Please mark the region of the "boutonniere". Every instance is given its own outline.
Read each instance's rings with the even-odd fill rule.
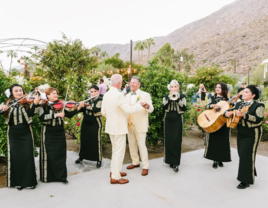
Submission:
[[[137,101],[141,100],[140,99],[140,95],[137,96]]]

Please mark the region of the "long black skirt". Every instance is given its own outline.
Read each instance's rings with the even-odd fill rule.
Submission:
[[[230,128],[227,127],[225,123],[218,131],[208,134],[207,135],[207,144],[205,150],[204,157],[207,159],[215,161],[224,162],[230,162],[231,160],[230,141]]]
[[[183,135],[183,115],[173,111],[170,112],[166,113],[164,123],[164,143],[165,147],[164,162],[168,164],[175,165],[180,165],[181,155],[182,133]]]
[[[262,125],[261,127],[253,128],[249,128],[241,126],[239,126],[238,129],[237,143],[237,147],[239,158],[239,166],[238,175],[237,179],[241,182],[243,182],[249,184],[254,184],[254,180],[257,175],[256,169],[255,167],[256,155],[259,142],[262,136]]]
[[[85,115],[83,120],[82,123],[81,130],[80,147],[79,158],[94,161],[101,161],[102,159],[102,149],[101,140],[102,122],[100,117],[90,116]]]
[[[42,126],[42,130],[40,154],[40,180],[43,182],[63,182],[67,180],[67,176],[66,157],[67,157],[66,150],[66,142],[64,126]]]
[[[26,124],[22,124],[18,125],[8,126],[8,162],[6,182],[6,187],[17,187],[15,186],[29,187],[36,186],[37,182],[36,171],[34,157],[34,147],[32,130],[30,125]]]

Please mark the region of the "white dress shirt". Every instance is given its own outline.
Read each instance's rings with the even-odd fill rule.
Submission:
[[[135,104],[137,102],[137,98],[140,93],[141,90],[139,88],[136,92],[136,95],[131,94],[131,105]]]

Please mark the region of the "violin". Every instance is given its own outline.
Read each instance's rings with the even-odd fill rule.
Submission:
[[[61,110],[63,109],[64,105],[64,103],[66,103],[65,106],[65,107],[69,109],[73,109],[76,105],[79,105],[79,102],[76,102],[72,100],[68,101],[58,100],[57,103],[56,102],[53,106],[56,111]],[[88,104],[83,104],[86,106],[91,106]]]

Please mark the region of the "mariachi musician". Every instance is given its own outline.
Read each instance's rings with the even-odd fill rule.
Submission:
[[[80,112],[83,112],[84,116],[82,123],[81,130],[79,158],[74,162],[77,164],[84,160],[96,161],[97,163],[95,167],[100,168],[102,164],[102,146],[101,142],[102,126],[101,113],[102,99],[102,95],[99,94],[99,87],[93,84],[90,88],[90,92],[92,99],[88,101],[84,102],[89,106],[83,106],[85,107],[81,108]]]
[[[254,85],[250,85],[245,88],[242,98],[244,101],[238,103],[231,109],[225,112],[225,117],[229,117],[235,112],[236,115],[242,118],[240,122],[237,126],[237,147],[239,158],[239,164],[238,175],[237,179],[241,182],[237,187],[239,189],[244,189],[250,186],[250,184],[254,184],[254,180],[257,175],[256,169],[255,167],[256,155],[259,142],[262,136],[262,122],[264,115],[265,108],[264,104],[255,101],[259,99],[259,91]],[[241,112],[242,108],[247,106],[249,107],[248,112]]]
[[[206,159],[213,160],[213,165],[211,166],[217,170],[218,166],[223,167],[223,162],[229,162],[231,161],[230,140],[230,128],[228,128],[225,123],[218,131],[211,133],[207,133],[206,136],[206,144],[204,156]],[[227,97],[228,91],[227,84],[220,82],[216,85],[215,91],[215,95],[211,97],[211,99],[205,108],[208,109],[218,108],[217,103],[221,101],[227,101],[230,99]]]
[[[66,156],[66,142],[64,126],[64,117],[70,118],[77,114],[84,103],[80,101],[79,107],[72,111],[68,111],[62,107],[59,103],[61,103],[58,99],[58,89],[51,87],[46,89],[45,93],[48,99],[48,103],[43,105],[39,107],[39,118],[42,123],[41,134],[40,160],[40,177],[42,182],[62,182],[66,184],[68,183],[67,179]]]
[[[32,116],[34,116],[36,108],[40,101],[40,97],[38,94],[35,98],[33,103],[29,105],[25,96],[25,92],[20,84],[13,84],[6,92],[8,99],[7,101],[0,105],[0,110],[4,115],[6,119],[6,124],[8,125],[7,136],[8,160],[7,164],[6,185],[8,187],[16,187],[19,191],[25,188],[29,188],[34,189],[37,184],[34,155],[34,141],[32,129],[31,125],[32,121]],[[21,98],[25,97],[24,99]]]

